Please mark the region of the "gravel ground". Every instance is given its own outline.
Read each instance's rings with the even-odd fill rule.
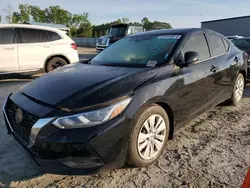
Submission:
[[[169,141],[163,154],[154,164],[147,168],[131,168],[126,166],[122,169],[104,172],[100,174],[89,176],[66,176],[47,174],[40,172],[37,166],[20,145],[11,136],[6,134],[6,129],[4,126],[3,115],[0,116],[0,187],[74,187],[167,187],[240,187],[242,183],[250,163],[250,89],[250,87],[245,90],[245,96],[239,107],[219,106],[212,110],[205,113],[182,128],[175,136],[174,140]],[[8,93],[13,92],[26,83],[25,80],[8,80],[0,83],[0,104],[2,105],[3,99]]]

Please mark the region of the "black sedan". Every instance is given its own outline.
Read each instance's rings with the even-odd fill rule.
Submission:
[[[126,162],[133,166],[138,167],[148,166],[156,160],[162,152],[168,139],[172,139],[175,131],[188,121],[196,117],[205,111],[225,101],[229,101],[232,105],[237,105],[242,97],[247,74],[247,60],[243,52],[230,43],[227,38],[213,31],[202,29],[172,29],[168,30],[151,31],[128,36],[115,43],[89,61],[71,65],[61,68],[44,76],[21,88],[17,93],[11,94],[7,99],[3,109],[7,129],[27,150],[32,157],[45,171],[62,174],[94,173],[107,168],[119,168]]]
[[[250,71],[250,37],[248,37],[242,38],[244,37],[241,38],[231,39],[232,43],[234,43],[235,47],[236,46],[241,50],[247,52],[248,56],[248,81],[250,78],[250,73],[249,75]]]

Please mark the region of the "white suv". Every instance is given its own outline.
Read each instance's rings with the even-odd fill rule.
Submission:
[[[79,61],[79,57],[77,51],[77,47],[74,41],[67,36],[65,32],[53,28],[27,25],[23,24],[0,24],[0,75],[14,73],[35,72],[41,70],[48,72],[67,64],[74,63]]]

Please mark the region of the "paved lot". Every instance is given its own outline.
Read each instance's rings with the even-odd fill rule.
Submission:
[[[47,174],[43,174],[21,146],[9,134],[7,136],[2,114],[0,116],[0,187],[54,187],[116,187],[239,187],[242,183],[250,162],[250,86],[245,90],[245,96],[239,107],[219,106],[196,119],[188,124],[176,134],[174,140],[168,142],[163,154],[156,163],[147,168],[133,168],[127,167],[90,176],[66,176]],[[0,105],[2,105],[4,97],[11,92],[15,92],[30,80],[5,80],[0,82]]]

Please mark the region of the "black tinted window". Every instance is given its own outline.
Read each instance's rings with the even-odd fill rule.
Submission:
[[[12,28],[1,28],[0,31],[0,44],[13,44],[14,42],[14,29]]]
[[[36,43],[40,42],[40,30],[32,29],[21,29],[22,37],[22,43]]]
[[[206,59],[210,57],[210,54],[206,39],[205,40],[204,34],[201,33],[197,34],[196,34],[190,37],[184,46],[183,51],[182,49],[183,57],[186,52],[192,51],[196,51],[199,55],[199,60],[203,60]]]
[[[56,33],[51,31],[47,31],[50,41],[60,40],[62,38]]]
[[[40,41],[43,42],[48,42],[49,41],[48,38],[47,34],[45,30],[41,30],[40,33]]]
[[[214,56],[220,55],[226,52],[226,50],[223,42],[221,37],[214,35],[208,34],[208,36],[211,46],[213,53]]]

